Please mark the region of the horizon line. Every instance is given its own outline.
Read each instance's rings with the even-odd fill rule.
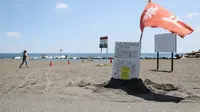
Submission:
[[[30,52],[30,53],[41,54],[41,53],[44,54],[54,54],[57,53],[55,54],[59,53],[59,54],[61,53],[59,52]],[[64,53],[66,52],[62,53],[60,54],[101,54],[101,53],[95,53],[97,52],[91,53]],[[158,53],[156,52],[140,52],[143,53]],[[158,52],[161,53],[172,53],[170,52]],[[4,52],[0,52],[0,54],[5,54],[5,52],[3,53]],[[16,54],[21,52],[11,52],[13,53],[17,53]],[[183,53],[181,52],[172,52],[175,53]],[[112,53],[108,53],[108,54],[112,54],[115,52],[110,52]],[[11,54],[11,53],[10,51],[9,53],[6,54]],[[103,53],[102,54],[106,54],[107,53]],[[186,53],[186,52],[185,51],[185,53]],[[29,54],[29,53],[28,53],[28,54]]]

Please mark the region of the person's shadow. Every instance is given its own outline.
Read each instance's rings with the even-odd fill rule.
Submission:
[[[154,92],[147,88],[141,79],[134,79],[127,81],[123,80],[115,79],[112,78],[106,85],[104,85],[105,88],[120,89],[125,90],[127,94],[142,98],[142,99],[150,101],[163,102],[171,102],[178,103],[182,100],[184,100],[184,98],[173,96],[161,94],[158,94]]]

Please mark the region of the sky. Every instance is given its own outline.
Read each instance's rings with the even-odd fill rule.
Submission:
[[[103,36],[108,36],[108,53],[114,53],[115,41],[123,41],[138,42],[141,34],[140,27],[140,16],[147,4],[148,0],[0,0],[0,49],[0,53],[21,53],[25,49],[30,53],[58,53],[61,47],[65,53],[100,53],[99,45],[100,37]],[[200,49],[200,7],[199,9],[200,0],[151,0],[160,5],[172,13],[194,29],[193,33],[183,38],[178,37],[178,42],[177,51],[182,53],[194,51]],[[154,34],[168,33],[168,31],[158,28],[148,28],[145,29],[142,41],[142,53],[150,53],[154,52]]]

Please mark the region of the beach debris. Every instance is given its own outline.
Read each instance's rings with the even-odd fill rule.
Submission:
[[[183,56],[186,58],[199,58],[200,56],[200,48],[199,51],[193,51],[189,53],[187,53]]]
[[[99,67],[106,66],[112,66],[112,64],[98,64],[96,65],[95,66],[95,67]]]
[[[83,81],[80,81],[77,85],[80,87],[85,87],[91,85],[91,83],[87,83]]]

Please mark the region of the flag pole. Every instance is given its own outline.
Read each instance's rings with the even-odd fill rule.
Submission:
[[[139,42],[141,43],[143,35],[143,33],[142,31]]]
[[[142,31],[139,42],[141,43],[143,35],[143,31]],[[150,0],[147,2],[150,3],[152,1]]]

